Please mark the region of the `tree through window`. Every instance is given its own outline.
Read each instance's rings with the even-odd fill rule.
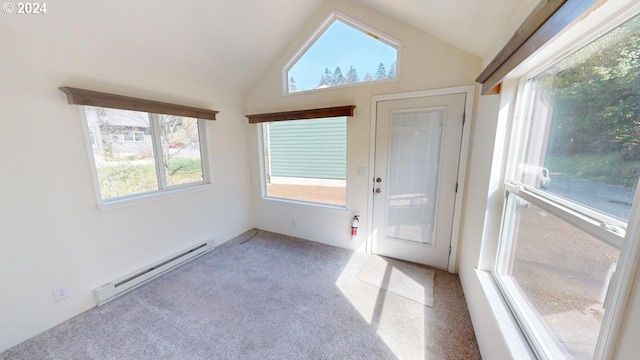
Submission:
[[[334,13],[328,19],[320,30],[316,33],[302,50],[295,56],[286,68],[286,93],[292,93],[360,83],[393,79],[397,77],[398,42],[356,24]]]
[[[617,272],[624,243],[633,240],[625,235],[634,207],[634,198],[640,176],[640,89],[637,82],[640,77],[640,15],[628,21],[558,61],[522,79],[521,114],[514,122],[510,152],[513,169],[506,177],[504,187],[506,194],[500,243],[494,275],[519,323],[540,358],[560,358],[585,359],[600,358],[598,340],[610,309],[606,306],[612,280]]]

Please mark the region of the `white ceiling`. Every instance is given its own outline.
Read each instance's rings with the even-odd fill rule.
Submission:
[[[504,31],[504,26],[510,22],[510,18],[522,3],[534,3],[540,0],[399,0],[358,0],[359,2],[398,19],[457,47],[479,57],[484,57]]]
[[[121,63],[161,71],[171,71],[173,76],[209,81],[218,87],[240,93],[246,92],[303,26],[323,0],[218,0],[150,1],[112,0],[106,1],[68,0],[48,3],[48,13],[41,15],[0,15],[0,28],[33,36],[53,45],[60,44],[61,49],[80,44],[85,54],[100,56],[101,63],[117,65]],[[501,30],[500,25],[504,23],[524,0],[357,0],[363,3],[416,27],[469,53],[482,57],[493,44]]]
[[[174,1],[152,0],[66,0],[47,2],[47,14],[35,15],[0,14],[0,39],[2,29],[28,34],[49,44],[58,44],[61,52],[71,46],[81,48],[83,61],[90,61],[115,67],[125,64],[130,68],[150,70],[161,75],[166,72],[189,81],[207,81],[218,88],[241,94],[247,91],[312,15],[323,0],[178,0]]]

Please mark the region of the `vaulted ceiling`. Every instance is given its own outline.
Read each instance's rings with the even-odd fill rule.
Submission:
[[[531,9],[540,0],[357,0],[362,3],[398,19],[459,48],[479,57],[484,57],[501,34],[504,27],[521,5],[526,5],[526,9]]]
[[[100,58],[101,62],[115,66],[124,63],[161,72],[172,72],[175,76],[208,81],[220,87],[241,94],[247,91],[307,21],[324,0],[231,0],[145,1],[116,0],[102,1],[67,0],[48,3],[48,13],[40,15],[0,15],[0,28],[4,34],[18,33],[64,50],[78,46],[84,54]],[[362,3],[407,23],[474,55],[482,57],[495,41],[501,25],[507,20],[521,3],[529,0],[357,0]]]

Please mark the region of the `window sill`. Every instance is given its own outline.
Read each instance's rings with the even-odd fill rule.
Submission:
[[[512,358],[515,359],[526,359],[535,360],[536,358],[531,349],[514,317],[505,301],[490,272],[476,269],[476,275],[491,309],[491,312]]]
[[[99,203],[97,207],[104,212],[151,202],[175,197],[197,192],[212,190],[214,185],[209,183],[170,190],[165,190],[129,198],[109,201],[107,202]]]
[[[344,211],[350,210],[345,206],[325,204],[321,203],[309,202],[279,198],[269,197],[263,196],[262,200],[266,202],[270,202],[282,205],[292,205],[298,207],[311,208],[317,208],[325,210]]]

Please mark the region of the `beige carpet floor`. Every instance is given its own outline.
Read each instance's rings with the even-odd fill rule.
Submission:
[[[256,359],[480,359],[479,352],[458,276],[434,269],[433,308],[357,279],[358,275],[368,259],[368,255],[263,231],[246,233],[205,255],[107,304],[82,314],[0,354],[0,359]]]
[[[367,259],[357,275],[358,280],[381,289],[431,307],[434,305],[433,288],[435,273],[434,271],[425,267],[394,259],[371,255]]]

